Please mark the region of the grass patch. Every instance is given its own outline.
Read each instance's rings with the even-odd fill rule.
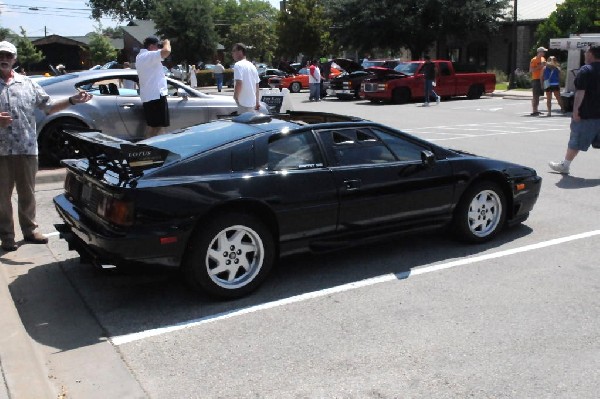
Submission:
[[[495,90],[502,91],[506,91],[508,88],[508,84],[507,82],[503,82],[501,83],[497,83],[495,87]]]

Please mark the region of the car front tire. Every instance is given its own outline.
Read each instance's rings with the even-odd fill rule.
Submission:
[[[290,86],[290,88],[289,88],[291,93],[299,93],[301,89],[301,83],[297,82],[293,82]]]
[[[241,213],[231,213],[214,218],[204,225],[200,226],[198,231],[192,236],[188,245],[187,254],[183,264],[183,271],[187,280],[194,288],[198,289],[211,296],[226,299],[238,298],[248,294],[256,289],[264,280],[272,268],[275,258],[275,246],[272,234],[267,227],[254,216]]]
[[[503,227],[506,217],[506,198],[504,192],[498,184],[493,182],[479,182],[467,190],[464,194],[456,210],[454,221],[454,230],[460,239],[468,242],[479,243],[485,242],[491,240]]]

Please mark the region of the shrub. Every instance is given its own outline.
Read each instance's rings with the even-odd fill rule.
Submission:
[[[487,72],[495,74],[496,78],[496,82],[499,83],[507,82],[508,80],[507,75],[504,71],[496,69],[494,69]]]

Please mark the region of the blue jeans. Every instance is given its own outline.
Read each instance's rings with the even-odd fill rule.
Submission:
[[[310,93],[309,96],[309,100],[313,100],[318,101],[320,100],[320,83],[310,83],[309,86]]]
[[[223,74],[215,74],[215,77],[218,90],[220,92],[222,88],[223,82]]]
[[[438,95],[437,94],[433,89],[433,80],[427,80],[426,78],[425,83],[425,103],[429,104],[429,100],[432,93],[433,94],[435,99],[437,99]]]

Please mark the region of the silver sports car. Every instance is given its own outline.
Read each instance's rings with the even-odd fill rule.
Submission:
[[[136,69],[110,69],[75,72],[39,80],[38,82],[55,101],[59,99],[76,94],[78,90],[84,90],[94,95],[93,99],[87,103],[73,106],[52,115],[46,115],[40,111],[36,114],[40,160],[46,164],[55,164],[61,159],[75,156],[66,144],[62,134],[63,128],[73,128],[82,127],[101,131],[106,134],[130,141],[143,140],[146,127],[141,100],[138,93],[138,77]],[[170,124],[169,131],[206,122],[236,113],[238,107],[231,96],[207,95],[176,80],[167,78],[169,95]]]

